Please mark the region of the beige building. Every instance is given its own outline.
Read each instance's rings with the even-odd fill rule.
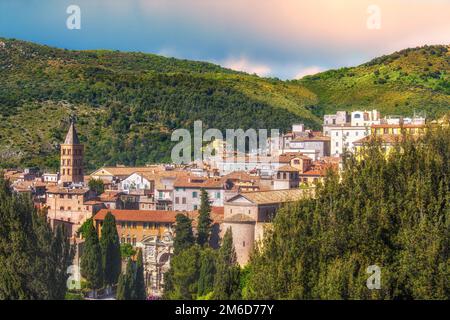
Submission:
[[[236,251],[238,263],[242,266],[247,263],[256,241],[262,240],[264,235],[264,229],[272,222],[276,212],[283,204],[296,201],[304,197],[312,194],[312,189],[291,189],[289,190],[279,190],[252,192],[239,194],[227,201],[224,206],[224,220],[222,226],[222,234],[231,227],[233,235],[233,243]]]
[[[86,188],[71,188],[59,186],[49,187],[46,193],[46,202],[45,207],[47,210],[47,217],[53,227],[60,224],[64,224],[72,236],[76,236],[76,233],[81,225],[88,219],[92,217],[96,212],[104,206],[101,202],[96,201],[92,201],[95,196],[93,192]]]

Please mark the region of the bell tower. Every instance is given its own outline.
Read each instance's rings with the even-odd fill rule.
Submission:
[[[60,181],[64,184],[79,183],[83,183],[84,181],[83,159],[84,153],[84,146],[80,143],[75,126],[75,119],[71,116],[71,121],[69,129],[64,142],[61,146],[61,150],[60,157],[61,161],[60,166]]]

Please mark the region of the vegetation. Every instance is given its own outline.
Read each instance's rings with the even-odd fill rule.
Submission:
[[[118,278],[121,272],[121,257],[120,242],[119,237],[117,231],[115,218],[109,211],[106,215],[102,226],[101,233],[100,245],[102,250],[102,262],[104,279],[104,283],[109,286],[112,286],[118,283]]]
[[[130,258],[136,254],[136,250],[134,250],[132,245],[129,243],[121,243],[120,246],[121,258],[124,259]]]
[[[0,175],[0,280],[0,299],[4,300],[53,299],[65,299],[67,287],[66,285],[69,275],[67,271],[72,262],[74,251],[66,235],[66,231],[61,227],[57,227],[53,233],[42,212],[37,212],[29,196],[16,195],[11,192],[9,183]]]
[[[449,279],[450,271],[450,126],[429,129],[427,134],[415,141],[405,137],[405,141],[399,144],[386,156],[379,142],[367,145],[363,152],[361,162],[350,156],[345,160],[345,170],[340,177],[331,174],[322,186],[318,187],[316,198],[303,200],[294,205],[285,207],[278,212],[273,225],[263,243],[263,247],[255,252],[249,265],[250,271],[245,287],[246,297],[252,299],[450,299]],[[366,269],[373,264],[381,268],[381,289],[369,290],[365,283],[371,274]]]
[[[236,300],[241,298],[240,277],[240,268],[237,262],[236,254],[233,243],[231,227],[226,232],[222,241],[222,245],[219,251],[217,263],[217,270],[214,285],[214,298],[220,300]]]
[[[356,108],[377,109],[386,114],[412,115],[414,111],[426,112],[428,117],[438,117],[449,110],[450,92],[450,52],[448,46],[426,46],[407,49],[389,55],[374,59],[368,63],[352,68],[344,68],[328,71],[307,77],[295,82],[313,92],[317,97],[317,102],[311,111],[317,115],[340,110],[352,110]]]
[[[195,240],[192,229],[192,222],[190,218],[183,214],[177,214],[176,219],[175,232],[176,236],[174,240],[174,255],[176,255],[180,252],[194,245]]]
[[[86,236],[83,248],[83,253],[81,256],[80,269],[81,267],[81,275],[87,280],[89,288],[93,289],[94,291],[102,287],[104,278],[103,269],[103,261],[102,252],[96,229],[95,228],[91,220]]]
[[[169,140],[174,129],[185,128],[191,130],[194,120],[203,120],[205,129],[213,127],[222,130],[229,128],[278,128],[284,131],[294,122],[302,122],[315,129],[320,129],[322,113],[355,108],[376,108],[385,113],[410,114],[414,111],[426,111],[431,117],[449,109],[449,50],[444,45],[411,49],[375,60],[363,66],[330,71],[296,81],[280,81],[232,71],[212,64],[166,58],[148,54],[101,51],[73,51],[57,49],[21,41],[0,39],[5,44],[0,53],[0,167],[35,166],[57,170],[58,166],[58,148],[68,127],[70,114],[77,114],[80,139],[86,146],[86,169],[92,170],[102,165],[140,165],[153,162],[169,162],[171,150],[175,142]],[[41,114],[52,121],[42,121],[35,113]]]
[[[211,211],[211,206],[208,193],[205,189],[201,189],[201,202],[199,211],[197,231],[197,243],[201,246],[209,243],[211,232],[211,225],[212,221],[210,217]]]
[[[144,270],[142,252],[140,249],[137,254],[137,261],[133,261],[133,259],[129,258],[127,263],[126,272],[119,276],[119,280],[117,292],[116,296],[118,300],[146,300],[146,291],[144,277]]]
[[[88,184],[89,188],[94,191],[95,191],[97,195],[101,195],[104,191],[104,184],[102,180],[100,179],[91,179]]]

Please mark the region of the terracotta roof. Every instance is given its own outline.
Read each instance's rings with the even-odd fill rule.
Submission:
[[[90,175],[92,176],[96,176],[97,175],[104,174],[108,175],[109,174],[113,176],[129,176],[136,172],[142,173],[147,172],[151,173],[154,172],[161,170],[160,166],[149,166],[147,167],[103,167],[97,170]]]
[[[196,226],[198,215],[198,211],[186,212],[173,211],[153,210],[136,210],[102,209],[94,216],[94,220],[104,220],[105,216],[109,212],[114,215],[117,221],[151,222],[170,223],[176,223],[176,216],[179,214],[183,214],[193,220],[192,222],[193,226]],[[215,207],[211,207],[211,219],[214,221],[212,222],[220,224],[223,220],[224,212],[223,208]]]
[[[299,169],[295,168],[290,165],[284,165],[277,169],[277,171],[294,172],[299,172]]]
[[[121,210],[117,209],[113,210],[109,209],[102,209],[94,216],[94,220],[104,220],[105,216],[109,212],[114,215],[117,221],[125,221],[148,222],[155,222],[170,223],[174,223],[176,215],[180,213],[175,211],[151,210]]]
[[[285,190],[278,190],[262,191],[254,192],[242,193],[232,198],[227,202],[230,202],[237,197],[241,196],[245,198],[255,204],[269,204],[282,203],[296,201],[307,195],[309,190],[307,189],[289,189]]]
[[[69,194],[84,194],[90,191],[86,188],[75,188],[73,189],[55,186],[52,186],[47,188],[47,193],[62,194],[60,193]]]
[[[99,196],[100,201],[107,202],[111,201],[115,201],[119,198],[122,193],[117,191],[106,191]]]
[[[191,188],[197,188],[220,189],[224,188],[224,182],[225,182],[223,178],[209,178],[192,176],[189,176],[185,177],[179,177],[175,180],[174,185],[174,187]]]

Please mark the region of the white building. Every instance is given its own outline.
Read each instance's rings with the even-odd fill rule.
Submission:
[[[336,115],[324,115],[324,134],[330,136],[331,140],[331,156],[340,156],[346,151],[354,152],[354,142],[370,134],[370,126],[381,123],[380,114],[376,109],[371,111],[354,111],[349,114],[344,111],[337,112]]]
[[[224,179],[220,178],[208,178],[191,176],[189,177],[180,177],[175,181],[173,195],[174,199],[173,206],[173,210],[178,211],[192,211],[200,209],[201,197],[201,188],[208,192],[211,206],[218,207],[223,207],[225,199],[225,191],[227,187]]]

